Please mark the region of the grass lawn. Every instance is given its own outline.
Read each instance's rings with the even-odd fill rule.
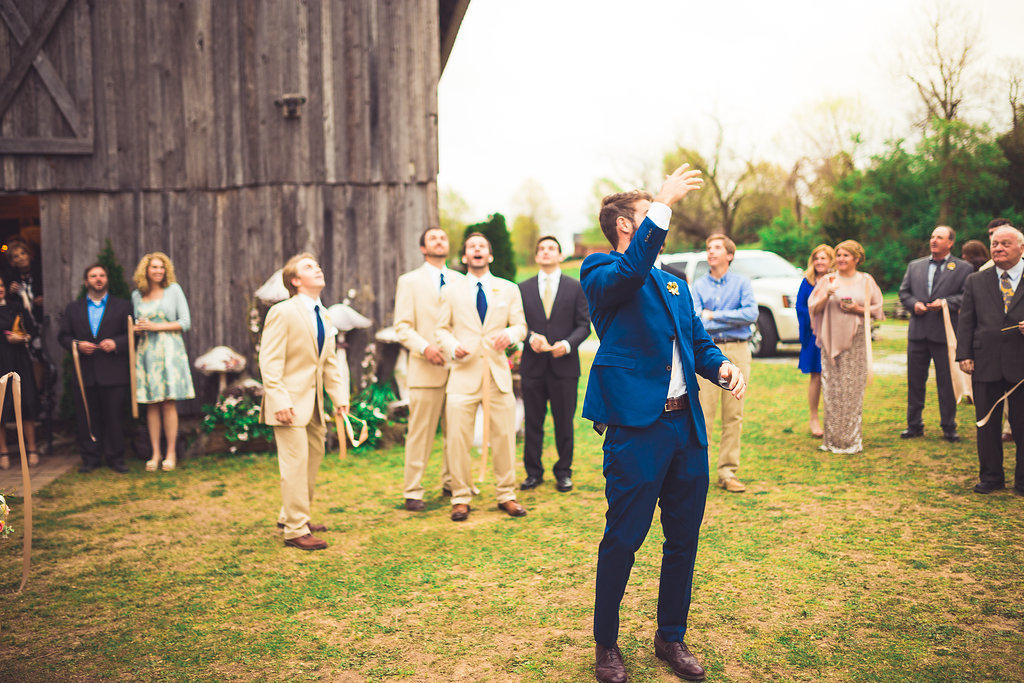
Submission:
[[[551,481],[520,496],[530,515],[514,520],[495,510],[491,475],[467,523],[451,523],[433,465],[427,513],[407,513],[401,508],[402,449],[325,460],[314,515],[330,525],[328,550],[309,554],[284,547],[274,526],[279,500],[276,461],[271,455],[206,457],[171,473],[145,473],[137,462],[129,475],[68,473],[36,497],[35,553],[25,594],[12,596],[20,579],[20,533],[0,543],[0,671],[10,681],[96,680],[593,681],[591,623],[596,548],[602,531],[604,507],[600,441],[587,422],[578,422],[574,492],[557,494]],[[1004,490],[985,497],[971,492],[977,469],[970,408],[961,410],[962,444],[941,441],[932,386],[926,416],[926,438],[904,442],[905,378],[879,375],[868,390],[864,420],[865,452],[851,457],[820,453],[806,429],[806,383],[792,355],[782,362],[755,362],[747,407],[741,474],[749,489],[741,495],[710,490],[697,564],[688,643],[709,669],[709,680],[1007,681],[1024,679],[1024,499]],[[657,523],[639,554],[622,608],[621,644],[632,681],[677,681],[652,652],[661,538]],[[902,354],[905,324],[885,324],[875,358]]]

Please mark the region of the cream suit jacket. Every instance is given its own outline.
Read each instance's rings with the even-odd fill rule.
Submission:
[[[476,307],[476,287],[467,276],[455,284],[442,288],[442,299],[436,337],[447,358],[453,358],[454,349],[460,345],[470,353],[465,358],[454,360],[447,387],[447,394],[471,394],[481,390],[485,357],[495,384],[502,393],[512,392],[512,377],[505,353],[493,348],[493,339],[503,331],[507,331],[513,345],[523,340],[527,330],[525,316],[519,288],[508,280],[492,277],[485,320],[481,323]]]
[[[397,285],[394,318],[394,328],[399,341],[410,352],[406,384],[411,388],[443,387],[448,379],[450,363],[440,366],[434,365],[420,353],[425,346],[436,343],[436,331],[441,299],[441,293],[432,267],[425,263],[418,268],[400,276]],[[445,289],[465,277],[460,273],[444,267]]]
[[[266,425],[283,426],[275,417],[277,412],[291,407],[296,414],[289,426],[306,426],[312,421],[314,405],[320,405],[322,419],[322,403],[315,400],[325,389],[336,407],[349,404],[348,372],[341,371],[336,352],[335,331],[325,319],[325,340],[321,353],[317,354],[316,332],[309,311],[297,296],[274,305],[268,312],[261,340],[259,363],[265,392],[261,404],[261,419]]]

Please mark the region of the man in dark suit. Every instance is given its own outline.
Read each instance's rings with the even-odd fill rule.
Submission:
[[[619,608],[635,555],[648,533],[656,506],[660,505],[665,538],[658,604],[658,627],[654,639],[655,655],[668,662],[677,675],[690,680],[703,680],[704,670],[684,644],[698,536],[708,487],[707,437],[699,400],[696,373],[724,384],[739,399],[746,389],[742,374],[714,344],[696,315],[687,285],[653,265],[667,234],[672,204],[701,185],[700,173],[683,165],[667,178],[656,196],[638,191],[614,194],[603,199],[599,220],[603,232],[615,249],[611,254],[593,254],[584,261],[580,276],[600,345],[593,362],[582,413],[601,433],[607,428],[604,444],[607,509],[605,532],[599,548],[595,603],[596,679],[618,683],[628,679],[617,642]]]
[[[954,331],[957,324],[966,279],[974,270],[968,262],[951,255],[951,251],[955,241],[955,231],[949,226],[938,226],[932,232],[929,243],[930,256],[912,261],[908,266],[899,291],[899,298],[904,308],[911,313],[908,336],[907,357],[907,380],[908,388],[907,429],[900,434],[904,439],[922,436],[924,428],[922,417],[930,362],[934,362],[940,414],[940,424],[945,439],[951,443],[960,442],[956,421],[956,401],[950,371],[946,335],[941,302],[946,301]]]
[[[1024,234],[1009,225],[997,229],[991,236],[991,255],[995,267],[970,275],[967,279],[958,324],[957,359],[963,372],[971,374],[977,420],[981,421],[1006,391],[1013,387],[1024,378],[1024,288],[1019,286],[1023,269]],[[998,404],[985,424],[977,429],[977,445],[979,461],[979,482],[973,487],[976,493],[987,494],[1005,487],[1001,433],[1002,404]],[[1007,399],[1009,421],[1016,445],[1015,491],[1024,496],[1024,463],[1022,449],[1024,442],[1024,393],[1019,389]]]
[[[78,471],[87,473],[104,464],[120,474],[128,471],[124,458],[124,437],[122,422],[130,382],[127,321],[133,310],[128,301],[109,295],[107,270],[102,264],[93,264],[84,271],[87,296],[68,305],[60,322],[58,341],[62,347],[70,351],[73,345],[77,346],[88,409],[87,414],[79,390],[75,394],[78,438],[83,462]]]
[[[523,490],[535,488],[543,481],[542,448],[544,419],[550,402],[558,459],[552,470],[558,491],[567,492],[573,488],[571,477],[574,442],[573,432],[580,371],[578,348],[590,333],[590,321],[586,299],[579,281],[562,274],[559,265],[563,259],[560,244],[553,235],[539,238],[535,248],[535,261],[540,269],[538,275],[519,284],[528,330],[520,368],[525,415],[524,464],[527,476],[521,486]]]

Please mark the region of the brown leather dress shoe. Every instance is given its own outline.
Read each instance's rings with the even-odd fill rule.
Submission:
[[[470,506],[466,504],[456,504],[452,506],[451,519],[453,521],[463,521],[468,518],[470,511]]]
[[[311,533],[320,533],[325,532],[328,530],[326,525],[322,524],[317,524],[311,522],[307,525]],[[286,528],[284,524],[280,522],[277,523],[277,528],[282,529]]]
[[[327,548],[327,543],[321,539],[317,538],[311,534],[307,534],[302,536],[283,540],[285,545],[309,551],[323,549]]]
[[[628,679],[620,651],[616,645],[608,648],[601,645],[596,645],[595,677],[600,683],[625,683]]]
[[[526,509],[517,501],[513,499],[503,503],[499,503],[497,507],[513,517],[521,517],[526,515],[527,513]]]
[[[656,656],[668,663],[676,675],[688,681],[701,681],[705,679],[706,674],[705,670],[683,642],[665,642],[656,631],[654,642]]]
[[[415,499],[410,499],[406,498],[404,502],[404,509],[408,511],[413,511],[417,512],[425,510],[425,504],[423,500]]]

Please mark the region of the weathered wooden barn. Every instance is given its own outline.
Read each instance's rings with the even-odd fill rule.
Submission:
[[[437,225],[437,83],[470,0],[0,0],[0,239],[18,232],[38,240],[54,358],[56,318],[78,291],[82,270],[110,240],[128,274],[144,253],[160,249],[171,257],[193,310],[193,331],[187,335],[190,358],[219,343],[252,352],[245,318],[250,294],[290,255],[307,249],[319,255],[327,274],[325,301],[334,303],[355,289],[354,306],[380,324],[389,324],[397,275],[420,261],[416,238],[427,225]]]

